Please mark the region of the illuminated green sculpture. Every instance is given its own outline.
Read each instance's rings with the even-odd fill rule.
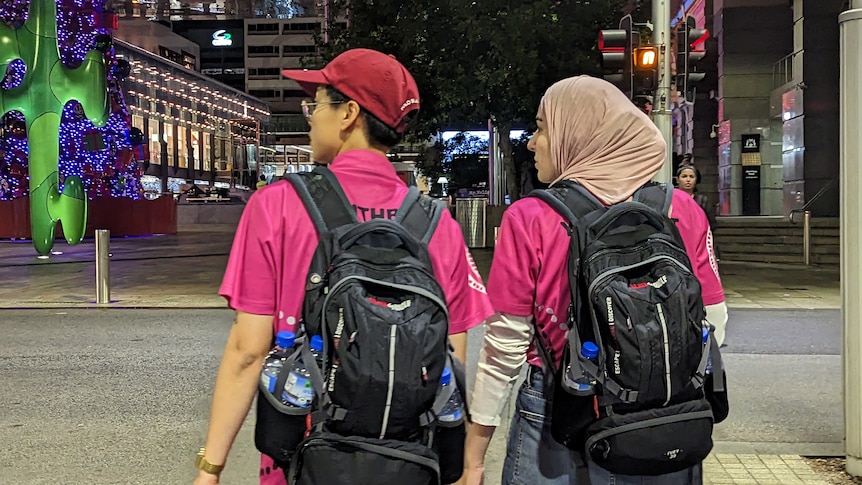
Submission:
[[[61,114],[65,105],[72,100],[80,102],[88,119],[97,126],[103,126],[109,117],[106,74],[103,54],[95,50],[88,53],[81,65],[75,69],[66,68],[61,62],[57,38],[56,0],[31,0],[28,21],[17,31],[0,22],[0,80],[12,61],[20,59],[26,64],[27,70],[22,83],[16,87],[5,91],[0,88],[0,115],[13,111],[21,112],[25,116],[29,150],[31,236],[37,253],[45,255],[53,248],[55,225],[61,220],[65,238],[69,244],[77,244],[83,239],[87,218],[87,204],[86,189],[78,176],[70,176],[65,179],[63,192],[59,194],[59,133]]]

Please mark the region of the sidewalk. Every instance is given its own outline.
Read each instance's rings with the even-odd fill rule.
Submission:
[[[182,231],[179,235],[111,240],[112,308],[225,308],[225,302],[217,293],[233,237],[233,228],[200,226]],[[0,242],[0,309],[23,308],[64,308],[95,307],[94,242],[86,239],[81,245],[69,246],[58,240],[55,254],[46,259],[38,259],[29,242]],[[721,269],[728,305],[732,309],[837,309],[841,304],[838,268],[722,262]],[[705,484],[783,484],[824,485],[831,483],[820,477],[799,455],[769,454],[735,454],[741,451],[756,448],[742,443],[719,443],[714,452],[705,462]],[[504,457],[507,425],[496,432],[488,460],[489,484],[495,483]],[[473,250],[475,261],[482,274],[487,276],[493,254],[491,249]]]
[[[111,241],[112,308],[224,308],[224,300],[217,295],[233,236],[233,228],[229,226],[212,228],[197,226],[176,235],[115,239]],[[89,239],[74,247],[59,240],[54,250],[63,253],[52,255],[47,259],[39,259],[29,242],[0,241],[0,308],[86,307],[95,305],[95,251],[93,239]],[[804,308],[808,309],[841,308],[838,267],[823,267],[722,261],[720,267],[727,301],[729,308]],[[487,275],[493,254],[492,249],[475,249],[474,258],[482,274]]]

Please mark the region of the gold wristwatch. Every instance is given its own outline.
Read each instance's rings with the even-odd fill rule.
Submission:
[[[224,465],[216,465],[209,462],[204,458],[205,452],[205,448],[200,448],[195,463],[196,468],[210,474],[215,475],[219,475],[222,471],[224,469]]]

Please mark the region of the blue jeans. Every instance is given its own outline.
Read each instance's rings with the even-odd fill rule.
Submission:
[[[702,470],[700,465],[675,473],[658,476],[634,476],[614,474],[592,463],[585,466],[580,454],[571,450],[560,444],[551,436],[548,404],[543,391],[543,371],[531,365],[527,378],[518,393],[515,412],[511,424],[502,476],[502,485],[532,485],[536,484],[559,485],[702,485]]]

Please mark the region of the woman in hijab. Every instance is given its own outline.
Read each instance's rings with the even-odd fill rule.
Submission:
[[[592,464],[588,472],[579,454],[556,442],[551,435],[545,415],[547,398],[541,361],[536,351],[534,338],[541,338],[552,355],[561,356],[565,340],[570,293],[567,277],[568,243],[562,217],[543,201],[532,197],[518,200],[505,212],[499,233],[487,289],[497,314],[487,321],[471,405],[472,421],[467,437],[464,481],[469,485],[483,483],[484,457],[494,430],[501,422],[501,414],[524,364],[529,364],[528,377],[518,393],[503,469],[502,484],[600,485],[623,484],[689,485],[700,483],[700,466],[674,474],[648,477],[616,476]],[[573,180],[582,185],[606,206],[627,200],[657,173],[665,160],[666,146],[661,134],[645,114],[609,82],[586,76],[578,76],[560,81],[548,88],[541,101],[536,118],[537,128],[527,147],[534,152],[539,181],[552,185],[563,180]],[[691,204],[687,211],[700,210],[690,197],[684,197],[681,205]]]

